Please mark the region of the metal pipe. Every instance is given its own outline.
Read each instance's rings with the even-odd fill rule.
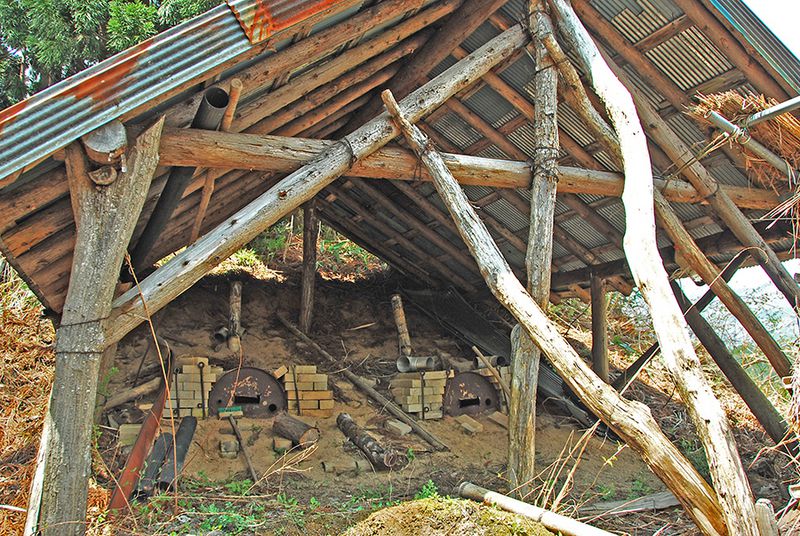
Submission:
[[[197,419],[192,416],[183,417],[173,442],[174,448],[168,450],[161,468],[161,473],[158,482],[158,487],[163,490],[174,489],[176,481],[182,470],[197,424]]]
[[[145,462],[140,479],[137,485],[135,495],[139,497],[147,497],[152,495],[155,485],[156,480],[168,451],[170,451],[173,443],[173,437],[171,433],[165,432],[160,435],[155,442],[151,451]]]
[[[147,223],[138,240],[131,256],[134,269],[137,273],[147,267],[145,263],[150,252],[166,226],[183,195],[197,167],[175,167],[171,171],[162,191]],[[219,126],[230,100],[227,92],[219,87],[213,87],[206,90],[190,127],[215,131]]]
[[[758,141],[752,138],[747,130],[732,123],[717,112],[712,111],[707,114],[707,119],[715,126],[730,135],[735,141],[748,148],[754,153],[762,158],[768,163],[786,175],[790,179],[795,179],[795,172],[791,165]]]
[[[781,115],[800,108],[800,95],[789,100],[767,109],[753,114],[746,119],[743,124],[743,128],[748,128]]]
[[[400,356],[396,362],[397,370],[402,373],[411,372],[422,370],[431,370],[435,368],[435,359],[431,356]]]

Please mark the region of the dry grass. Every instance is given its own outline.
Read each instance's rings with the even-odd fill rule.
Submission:
[[[731,143],[734,149],[742,154],[746,167],[751,179],[765,187],[781,193],[792,192],[792,197],[773,210],[770,216],[781,217],[791,217],[797,232],[800,215],[800,184],[795,176],[790,178],[739,143]],[[756,125],[748,129],[748,134],[785,160],[796,170],[800,164],[800,120],[791,113],[787,113]],[[729,91],[723,93],[699,96],[699,104],[691,108],[691,115],[705,123],[708,112],[715,111],[737,125],[749,116],[779,103],[773,99],[767,99],[762,95],[743,95],[735,91]]]
[[[0,505],[0,535],[21,533],[27,505],[29,481],[33,473],[43,419],[52,381],[54,358],[53,348],[54,334],[52,324],[41,317],[41,309],[32,294],[17,276],[6,269],[0,284],[0,391]]]

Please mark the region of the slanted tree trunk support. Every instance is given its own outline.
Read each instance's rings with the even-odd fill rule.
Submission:
[[[681,502],[703,533],[711,535],[728,534],[722,512],[713,490],[690,463],[660,430],[647,407],[640,403],[622,398],[612,387],[598,378],[563,337],[517,279],[467,198],[428,139],[419,129],[408,122],[394,104],[390,94],[384,94],[384,101],[415,152],[432,175],[437,191],[457,225],[459,232],[479,266],[486,282],[493,294],[512,314],[546,355],[558,373],[582,401],[636,451],[640,453],[653,472],[661,478]]]
[[[49,407],[46,414],[40,456],[43,471],[37,471],[43,478],[41,485],[34,480],[33,489],[42,488],[39,528],[45,535],[84,534],[88,481],[91,469],[91,436],[101,357],[109,343],[105,336],[105,327],[126,249],[143,206],[158,160],[157,155],[163,118],[139,135],[127,159],[127,171],[119,173],[115,181],[108,185],[100,186],[91,181],[85,153],[78,142],[66,147],[67,174],[76,215],[77,236],[69,287],[56,342],[56,369]],[[36,504],[31,504],[29,515],[36,513]]]

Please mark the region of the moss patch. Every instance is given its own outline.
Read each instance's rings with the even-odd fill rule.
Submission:
[[[495,536],[549,536],[553,534],[538,523],[526,518],[491,507],[467,500],[444,498],[432,498],[409,502],[383,509],[373,514],[344,533],[344,536],[438,536],[460,534]]]

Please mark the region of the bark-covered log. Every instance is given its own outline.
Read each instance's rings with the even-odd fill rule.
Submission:
[[[317,266],[317,238],[319,230],[319,221],[314,199],[303,206],[303,264],[300,311],[298,324],[300,329],[305,332],[310,332],[314,306],[314,301]]]
[[[318,428],[309,426],[302,421],[291,416],[287,413],[282,412],[276,416],[273,422],[273,432],[277,435],[291,440],[294,446],[304,449],[308,448],[316,444],[320,437],[320,432]]]
[[[235,281],[231,283],[229,299],[229,312],[228,337],[227,342],[229,350],[234,353],[239,353],[241,346],[241,315],[242,293],[242,281]]]
[[[391,448],[387,449],[380,445],[375,438],[359,427],[349,414],[345,413],[340,413],[337,418],[337,426],[348,439],[361,450],[376,470],[397,470],[401,469],[407,465],[409,461],[405,453]]]

